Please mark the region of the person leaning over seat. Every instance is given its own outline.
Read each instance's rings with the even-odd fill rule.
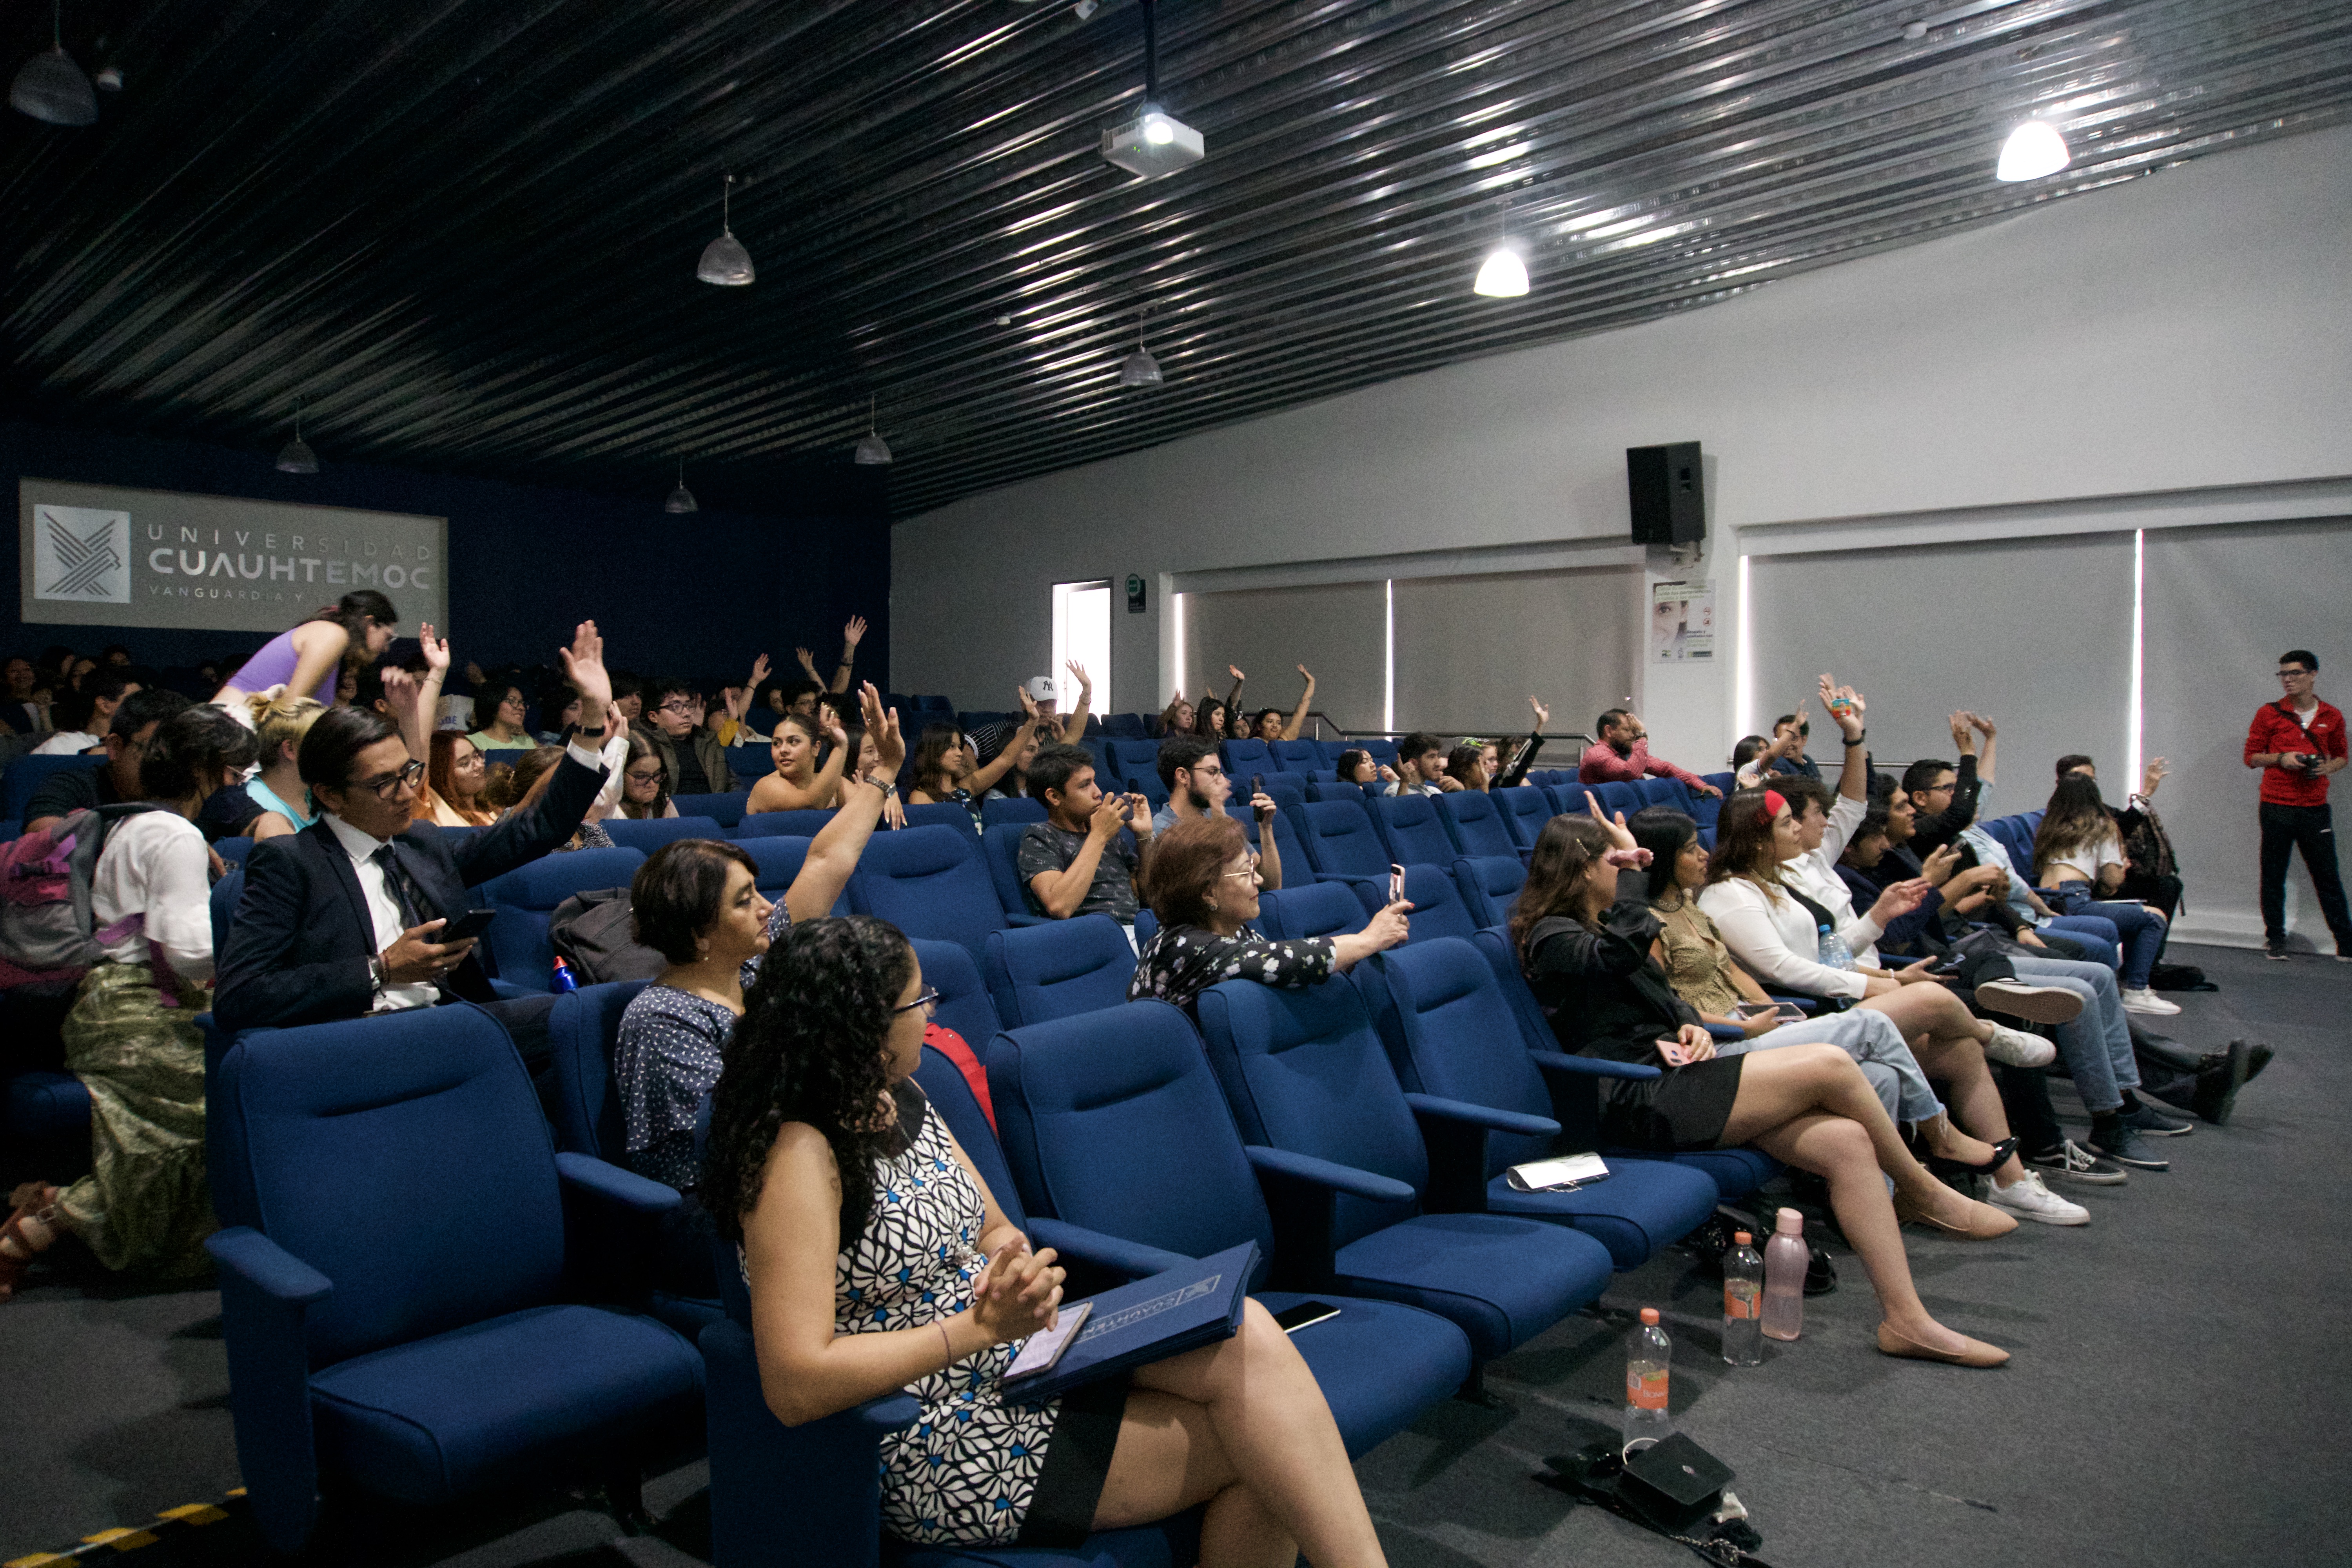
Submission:
[[[921,1405],[919,1420],[880,1439],[881,1526],[910,1545],[1078,1546],[1093,1531],[1133,1527],[1201,1506],[1199,1561],[1206,1568],[1293,1563],[1302,1552],[1319,1568],[1372,1568],[1385,1561],[1328,1405],[1289,1337],[1252,1300],[1234,1336],[1032,1405],[1008,1400],[1002,1386],[1017,1342],[1055,1321],[1064,1279],[1052,1248],[1032,1251],[913,1079],[935,996],[907,939],[887,922],[858,916],[796,925],[764,959],[714,1094],[701,1198],[736,1254],[749,1294],[763,1394],[779,1420],[797,1426],[903,1388]]]

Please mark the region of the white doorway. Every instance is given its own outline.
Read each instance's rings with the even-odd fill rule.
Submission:
[[[1078,683],[1066,667],[1073,661],[1084,668],[1093,685],[1097,710],[1108,710],[1110,693],[1111,583],[1107,579],[1053,585],[1053,669],[1060,711],[1068,714],[1078,699]]]

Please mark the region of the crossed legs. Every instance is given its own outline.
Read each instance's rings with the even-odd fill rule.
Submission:
[[[1289,1568],[1302,1552],[1319,1568],[1356,1568],[1386,1563],[1333,1419],[1311,1371],[1265,1308],[1250,1300],[1238,1335],[1214,1345],[1138,1369],[1094,1523],[1097,1530],[1118,1529],[1161,1519],[1205,1500],[1201,1568]]]
[[[1999,1093],[1981,1048],[1992,1038],[1994,1024],[1974,1016],[1958,994],[1940,984],[1913,984],[1860,1003],[1858,1009],[1885,1013],[1902,1030],[1924,1072],[1946,1084],[1952,1114],[1944,1129],[1922,1128],[1932,1152],[1973,1163],[1990,1156],[1989,1145],[2009,1137],[2010,1131]],[[2004,1188],[2022,1178],[2023,1167],[2014,1153],[1993,1173],[1995,1181]],[[1953,1146],[1949,1122],[1958,1122],[1984,1142],[1972,1148]]]

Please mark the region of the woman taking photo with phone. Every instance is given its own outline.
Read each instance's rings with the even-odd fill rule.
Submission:
[[[700,1193],[723,1238],[737,1245],[767,1402],[782,1421],[797,1426],[903,1388],[922,1405],[919,1420],[881,1439],[883,1521],[892,1534],[911,1544],[1076,1546],[1092,1531],[1141,1525],[1204,1503],[1198,1561],[1207,1568],[1292,1563],[1302,1551],[1320,1568],[1367,1568],[1385,1561],[1327,1404],[1288,1337],[1254,1300],[1234,1337],[1031,1405],[1006,1400],[1002,1383],[1020,1341],[1055,1322],[1064,1278],[1053,1250],[1032,1251],[912,1079],[935,1000],[909,943],[894,927],[866,916],[793,924],[764,958],[716,1087]]]
[[[1835,1045],[1817,1044],[1724,1057],[1693,1010],[1675,994],[1653,952],[1662,928],[1646,902],[1616,900],[1620,869],[1646,870],[1650,858],[1622,824],[1561,815],[1542,829],[1509,928],[1523,972],[1566,1052],[1660,1068],[1657,1079],[1602,1079],[1601,1133],[1608,1142],[1658,1153],[1751,1144],[1786,1163],[1825,1177],[1841,1229],[1864,1264],[1882,1308],[1877,1347],[1889,1355],[1988,1368],[2007,1362],[2009,1352],[1948,1330],[1927,1312],[1912,1279],[1898,1226],[1911,1217],[1968,1239],[1992,1239],[2016,1229],[2015,1218],[1954,1192],[1913,1158],[1858,1065]],[[1891,1201],[1882,1173],[1895,1184]]]

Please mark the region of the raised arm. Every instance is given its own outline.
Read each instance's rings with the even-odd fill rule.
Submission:
[[[867,628],[867,623],[862,616],[853,616],[845,626],[845,642],[840,662],[834,675],[830,688],[835,693],[845,692],[850,689],[856,649]]]
[[[1238,711],[1239,699],[1245,681],[1245,676],[1236,667],[1229,664],[1228,670],[1233,678],[1233,685],[1225,700],[1224,707],[1228,717]]]
[[[297,653],[297,663],[288,683],[289,694],[310,697],[338,667],[349,647],[349,636],[340,625],[326,621],[312,621],[297,627],[290,636]]]
[[[843,890],[876,826],[887,797],[879,784],[866,783],[844,786],[841,808],[811,843],[802,869],[787,890],[784,901],[792,920],[800,922],[826,916]],[[861,710],[869,734],[874,737],[879,767],[886,776],[895,776],[904,758],[904,745],[896,713],[884,710],[877,689],[868,681],[860,691]]]
[[[1531,695],[1529,700],[1536,720],[1533,729],[1516,749],[1498,779],[1490,782],[1490,788],[1507,788],[1521,784],[1541,748],[1543,731],[1549,719],[1549,710],[1538,698]]]
[[[1299,738],[1305,721],[1311,706],[1317,685],[1316,679],[1301,663],[1297,668],[1304,681],[1302,696],[1287,720],[1280,738],[1286,741],[1295,741]]]
[[[1991,786],[1995,782],[1994,773],[1997,731],[1991,720],[1971,712],[1968,717],[1969,725],[1981,739],[1981,754],[1976,770],[1979,787]]]
[[[1091,707],[1093,689],[1090,678],[1085,668],[1074,660],[1066,662],[1066,670],[1079,682],[1079,695],[1074,709],[1062,720],[1062,735],[1066,743],[1076,744],[1082,740]]]
[[[406,750],[413,761],[429,761],[429,736],[436,721],[438,701],[451,659],[446,639],[436,638],[431,624],[419,624],[419,641],[427,668],[422,679],[398,669],[386,669],[383,679],[388,707],[399,726]]]

